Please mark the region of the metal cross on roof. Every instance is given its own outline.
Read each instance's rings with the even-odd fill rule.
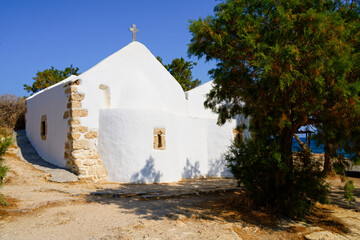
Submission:
[[[133,23],[132,28],[131,26],[129,30],[133,33],[133,41],[136,41],[136,33],[139,32],[139,29],[136,29],[136,25],[134,24]]]

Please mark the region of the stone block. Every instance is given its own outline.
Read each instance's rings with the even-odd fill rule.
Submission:
[[[69,156],[68,152],[65,151],[64,154],[64,158],[67,159],[69,158]]]
[[[69,99],[69,101],[82,101],[84,99],[85,95],[80,93],[71,93]]]
[[[85,159],[86,157],[85,158],[84,154],[82,150],[75,150],[77,151],[72,151],[71,154],[71,159],[75,160],[76,159]]]
[[[75,85],[79,85],[80,83],[80,79],[78,79],[74,81],[69,83],[69,85],[72,85],[70,86]]]
[[[83,162],[84,167],[85,166],[91,166],[95,165],[95,162],[93,160],[87,159]]]
[[[107,177],[107,173],[104,167],[102,166],[100,166],[96,168],[96,175],[100,178],[105,178]]]
[[[80,133],[76,133],[70,132],[67,134],[67,138],[70,140],[75,140],[80,138],[81,136],[81,134]]]
[[[66,94],[68,94],[72,93],[77,92],[77,87],[75,86],[71,86],[69,87],[64,90],[65,95]]]
[[[84,137],[87,139],[93,139],[97,138],[98,134],[97,135],[97,131],[90,131],[86,133],[85,133]]]
[[[73,108],[81,108],[82,106],[82,105],[81,101],[72,101],[67,103],[67,107],[68,109]]]
[[[65,148],[66,150],[70,150],[71,149],[70,144],[69,142],[65,142]]]
[[[78,171],[81,176],[82,174],[82,177],[86,177],[87,176],[88,178],[88,173],[86,169],[82,168],[80,169],[78,170],[80,171]]]
[[[70,128],[70,132],[77,133],[84,133],[88,131],[88,128],[84,126],[71,126]]]
[[[165,135],[165,128],[154,128],[153,133],[155,135]]]
[[[90,159],[98,159],[99,157],[98,153],[96,151],[90,150],[83,150],[81,154],[85,157],[83,158]]]
[[[92,177],[86,174],[82,174],[77,177],[81,180],[92,180]]]
[[[99,159],[100,158],[98,154],[99,153],[93,152],[88,154],[87,153],[86,158],[89,159],[94,160],[95,159]]]
[[[83,160],[77,159],[75,161],[74,159],[74,164],[80,167],[81,166],[83,165]]]
[[[88,111],[85,109],[71,109],[70,112],[70,116],[73,117],[84,117],[88,116]]]
[[[66,165],[68,167],[70,167],[72,163],[72,161],[68,159],[67,158]]]
[[[88,171],[88,175],[92,177],[96,177],[96,172],[94,168],[92,167],[90,168],[88,168],[87,173]]]
[[[71,118],[68,120],[68,124],[72,126],[75,125],[80,125],[81,123],[81,118]]]
[[[84,139],[80,140],[74,140],[72,143],[72,148],[75,150],[85,149],[85,150],[90,148],[89,146],[89,142],[87,140],[83,140]]]

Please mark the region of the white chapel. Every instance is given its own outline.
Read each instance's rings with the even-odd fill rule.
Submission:
[[[100,62],[90,69],[78,76],[72,76],[27,98],[26,129],[28,138],[43,159],[60,167],[69,169],[83,179],[100,180],[124,183],[149,183],[172,182],[183,179],[201,177],[230,177],[231,173],[227,169],[224,155],[237,133],[236,127],[246,120],[240,117],[228,122],[222,126],[217,126],[217,115],[204,108],[205,95],[212,89],[212,82],[208,82],[185,93],[179,84],[147,48],[136,40]]]

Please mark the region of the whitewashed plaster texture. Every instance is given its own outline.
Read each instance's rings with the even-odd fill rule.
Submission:
[[[108,57],[90,69],[79,76],[82,81],[79,90],[92,97],[86,97],[83,102],[83,108],[89,109],[89,116],[82,122],[90,128],[97,128],[99,125],[99,110],[105,107],[105,99],[103,90],[99,89],[100,84],[108,86],[110,95],[110,107],[115,109],[124,108],[136,109],[159,110],[183,115],[187,115],[187,107],[185,95],[180,85],[144,45],[138,42],[132,42],[117,52]]]
[[[161,111],[145,110],[140,111],[132,109],[102,109],[100,113],[99,140],[99,152],[108,174],[109,181],[120,182],[151,183],[152,182],[172,182],[187,178],[191,178],[203,176],[230,176],[224,168],[224,165],[220,158],[222,153],[230,143],[232,136],[233,123],[229,123],[221,127],[214,125],[214,120],[194,118],[178,115]],[[166,150],[155,150],[153,147],[153,128],[166,128]],[[221,144],[211,149],[208,148],[217,144]],[[209,158],[213,161],[209,163]],[[213,169],[218,166],[218,170]]]

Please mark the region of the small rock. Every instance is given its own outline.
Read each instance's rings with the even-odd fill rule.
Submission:
[[[160,197],[157,195],[143,195],[140,197],[144,200],[152,200],[157,199]]]
[[[338,234],[329,232],[327,231],[321,231],[319,232],[314,232],[310,234],[306,235],[305,234],[305,239],[310,240],[339,240],[348,239]]]

